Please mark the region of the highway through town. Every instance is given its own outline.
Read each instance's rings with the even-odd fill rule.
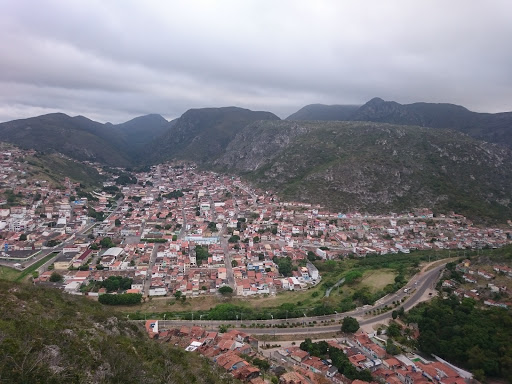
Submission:
[[[386,306],[393,307],[393,302],[401,301],[405,297],[405,302],[401,305],[407,311],[421,302],[429,299],[435,292],[434,288],[442,270],[446,266],[446,262],[429,270],[421,272],[413,277],[404,288],[397,292],[383,297],[372,306],[361,307],[349,312],[322,316],[284,319],[260,320],[248,320],[244,321],[241,314],[240,319],[236,321],[198,320],[193,321],[187,320],[160,320],[160,328],[162,329],[194,324],[210,329],[217,329],[221,325],[230,325],[249,334],[258,335],[298,335],[336,332],[340,330],[340,320],[347,316],[355,317],[362,327],[387,322],[392,316],[391,310],[374,316],[370,315],[372,311]],[[288,323],[299,324],[293,328],[278,328],[274,326]],[[253,324],[261,327],[248,328]],[[306,326],[316,321],[315,326]],[[321,325],[323,323],[328,325]]]

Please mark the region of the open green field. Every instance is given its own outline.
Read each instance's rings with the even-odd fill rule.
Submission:
[[[3,266],[0,266],[0,278],[6,280],[19,282],[24,280],[45,263],[52,258],[56,256],[56,252],[52,252],[40,260],[28,267],[21,271],[16,269]]]
[[[373,290],[377,291],[385,288],[389,284],[393,284],[394,280],[397,275],[396,271],[384,269],[377,270],[373,270],[365,271],[359,285],[367,286]]]
[[[4,280],[13,281],[20,275],[21,271],[17,270],[16,269],[4,266],[0,266],[0,279]]]

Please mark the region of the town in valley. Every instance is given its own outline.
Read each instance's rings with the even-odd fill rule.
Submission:
[[[255,189],[238,177],[201,170],[189,162],[164,163],[136,172],[89,163],[105,177],[100,188],[88,189],[67,177],[59,186],[48,180],[31,177],[26,158],[36,153],[9,146],[3,148],[0,173],[4,199],[0,208],[0,227],[4,244],[0,259],[1,265],[29,272],[34,285],[58,287],[67,293],[101,301],[101,297],[137,295],[142,300],[165,298],[193,300],[198,297],[218,297],[228,293],[230,297],[270,297],[290,291],[306,291],[322,282],[322,275],[314,264],[337,260],[423,251],[437,252],[446,251],[462,258],[471,250],[497,249],[511,243],[510,229],[505,226],[483,227],[456,213],[434,214],[428,207],[406,212],[377,215],[355,212],[331,212],[312,204],[282,201],[273,192]],[[255,323],[240,321],[209,323],[192,315],[190,324],[148,318],[145,323],[148,336],[205,356],[240,380],[262,384],[266,372],[280,372],[280,383],[320,383],[326,380],[336,383],[360,383],[361,379],[378,380],[395,384],[438,382],[461,384],[472,375],[442,360],[432,361],[415,354],[406,347],[396,350],[390,348],[386,333],[368,327],[321,342],[328,351],[341,351],[349,373],[341,374],[332,361],[317,357],[307,348],[316,348],[314,342],[258,341],[247,327],[255,327]],[[467,259],[452,267],[453,273],[442,278],[441,287],[450,289],[461,298],[480,300],[487,307],[511,308],[508,299],[512,269],[504,264],[475,266]],[[288,326],[293,319],[268,323],[269,335],[276,337],[275,327]],[[324,322],[339,327],[342,318],[336,315]],[[416,286],[411,284],[404,290],[402,303]],[[412,337],[419,331],[402,324]]]

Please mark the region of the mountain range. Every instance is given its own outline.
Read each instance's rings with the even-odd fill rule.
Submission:
[[[62,113],[53,113],[36,117],[12,121],[0,124],[0,140],[14,144],[25,149],[35,149],[39,151],[53,151],[61,153],[81,161],[88,160],[115,166],[127,166],[132,165],[134,161],[152,140],[164,133],[170,124],[161,115],[149,115],[138,117],[125,123],[116,125],[109,123],[104,124],[94,121],[82,116],[71,117]]]
[[[424,127],[453,129],[467,134],[475,138],[486,141],[505,145],[512,148],[512,112],[496,113],[477,113],[458,105],[443,103],[424,103],[400,104],[393,101],[385,101],[380,98],[374,98],[362,106],[358,107],[343,105],[328,106],[320,104],[308,105],[290,116],[285,120],[328,120],[363,121],[382,122],[401,125],[411,125]]]
[[[340,211],[357,209],[373,212],[410,209],[414,207],[432,207],[440,212],[451,210],[476,218],[504,220],[511,217],[512,180],[509,171],[512,167],[512,113],[489,114],[472,112],[463,107],[450,104],[415,103],[406,105],[375,98],[361,106],[327,106],[318,104],[306,106],[283,121],[270,112],[256,111],[234,107],[192,109],[170,122],[159,115],[142,116],[122,124],[98,123],[82,116],[72,117],[58,113],[0,124],[0,140],[13,143],[24,148],[59,152],[79,160],[89,160],[121,167],[154,164],[169,160],[191,160],[206,168],[240,174],[266,189],[275,191],[286,198],[319,203]]]

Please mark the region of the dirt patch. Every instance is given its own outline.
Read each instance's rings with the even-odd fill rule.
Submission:
[[[378,270],[370,270],[365,272],[361,281],[359,285],[364,285],[369,287],[375,291],[381,290],[389,284],[393,284],[395,282],[394,280],[397,275],[396,271],[384,269],[380,269]]]

